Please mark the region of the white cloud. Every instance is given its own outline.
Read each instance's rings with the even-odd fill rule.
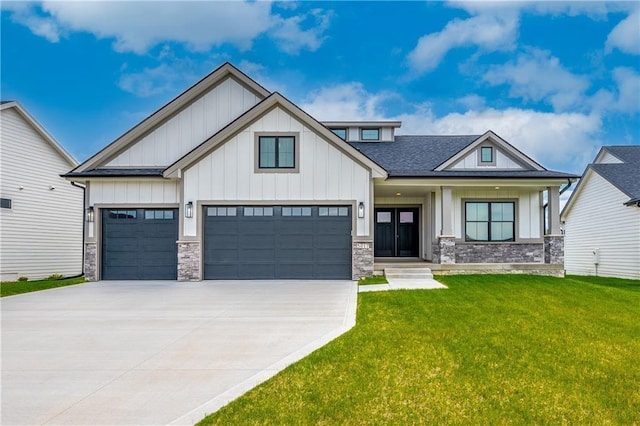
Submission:
[[[633,69],[624,67],[618,67],[613,70],[613,77],[618,87],[618,98],[616,104],[616,109],[623,112],[636,112],[640,110],[640,74]]]
[[[34,3],[21,2],[4,2],[1,9],[11,12],[11,20],[16,23],[23,25],[30,29],[34,34],[43,37],[53,43],[58,43],[62,34],[62,30],[56,21],[52,18],[47,16],[43,17],[34,12],[36,7]]]
[[[114,39],[114,50],[121,52],[145,53],[158,44],[169,42],[182,44],[192,51],[206,51],[213,47],[230,43],[243,51],[249,49],[256,38],[262,35],[271,36],[284,51],[296,53],[303,49],[316,50],[322,43],[329,21],[330,13],[318,9],[288,18],[272,12],[272,3],[259,1],[193,2],[164,1],[156,2],[139,1],[135,2],[120,2],[92,1],[78,2],[48,1],[40,4],[30,3],[25,6],[3,7],[11,12],[13,20],[28,27],[31,31],[52,41],[58,41],[63,34],[73,32],[89,32],[99,38]]]
[[[183,74],[174,66],[170,66],[166,64],[162,64],[152,68],[144,68],[141,72],[124,73],[120,78],[117,84],[123,90],[131,93],[139,97],[148,97],[161,94],[168,92],[175,91],[175,86],[183,81]]]
[[[561,65],[558,58],[551,56],[549,52],[532,48],[529,52],[518,55],[516,60],[503,65],[492,66],[482,79],[493,85],[510,84],[509,95],[513,97],[520,97],[526,100],[540,101],[544,100],[552,105],[555,110],[565,110],[580,103],[584,97],[584,93],[590,85],[587,77],[573,74]]]
[[[274,28],[271,32],[271,36],[278,44],[281,50],[290,54],[298,54],[303,48],[313,52],[319,48],[325,39],[324,33],[328,29],[332,13],[318,9],[314,9],[307,14],[299,15],[288,18],[276,17]],[[309,27],[303,30],[303,26]]]
[[[429,103],[413,105],[411,111],[399,115],[387,114],[384,107],[385,102],[399,96],[393,92],[368,93],[360,82],[352,82],[324,88],[314,92],[299,105],[316,118],[323,120],[399,120],[403,122],[398,134],[482,134],[488,130],[492,130],[546,167],[571,172],[580,173],[585,164],[594,156],[597,148],[603,143],[598,139],[603,127],[599,114],[567,113],[550,113],[518,108],[498,109],[482,107],[481,103],[463,113],[453,113],[437,116]]]
[[[625,53],[640,55],[640,8],[638,8],[632,12],[613,29],[607,38],[605,46],[607,52],[611,52],[613,49],[617,49]]]
[[[464,20],[456,19],[449,22],[442,31],[422,36],[415,47],[408,55],[407,59],[412,70],[416,73],[424,73],[432,71],[439,65],[449,50],[464,46],[476,46],[482,50],[492,51],[501,50],[512,50],[515,46],[519,24],[517,15],[512,13],[491,13],[478,15]]]

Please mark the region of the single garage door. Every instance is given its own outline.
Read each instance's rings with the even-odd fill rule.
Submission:
[[[351,231],[352,227],[351,206],[212,206],[204,208],[204,279],[273,279],[277,278],[308,279],[351,279]]]
[[[102,280],[172,280],[177,279],[177,250],[178,228],[178,209],[102,209]]]

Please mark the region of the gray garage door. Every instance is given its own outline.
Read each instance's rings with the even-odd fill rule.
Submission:
[[[177,252],[178,226],[178,209],[130,209],[102,209],[102,279],[109,280],[128,279],[126,280],[163,279],[172,280],[177,278]]]
[[[347,206],[213,206],[204,208],[204,279],[272,279],[277,278],[316,279],[351,279],[351,231],[352,225],[351,208]]]

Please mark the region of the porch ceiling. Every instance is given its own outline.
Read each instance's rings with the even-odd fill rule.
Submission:
[[[386,180],[375,180],[374,187],[375,196],[386,197],[395,196],[399,193],[403,196],[422,196],[430,192],[439,191],[441,187],[467,188],[471,188],[484,191],[489,190],[493,190],[497,191],[504,190],[526,190],[545,191],[547,187],[560,186],[559,180],[543,180],[524,182],[522,180],[506,179],[459,180],[435,179],[390,179]]]

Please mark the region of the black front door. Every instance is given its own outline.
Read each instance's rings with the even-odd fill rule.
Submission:
[[[418,208],[375,208],[375,246],[374,255],[377,257],[418,257],[419,253],[419,221]]]

